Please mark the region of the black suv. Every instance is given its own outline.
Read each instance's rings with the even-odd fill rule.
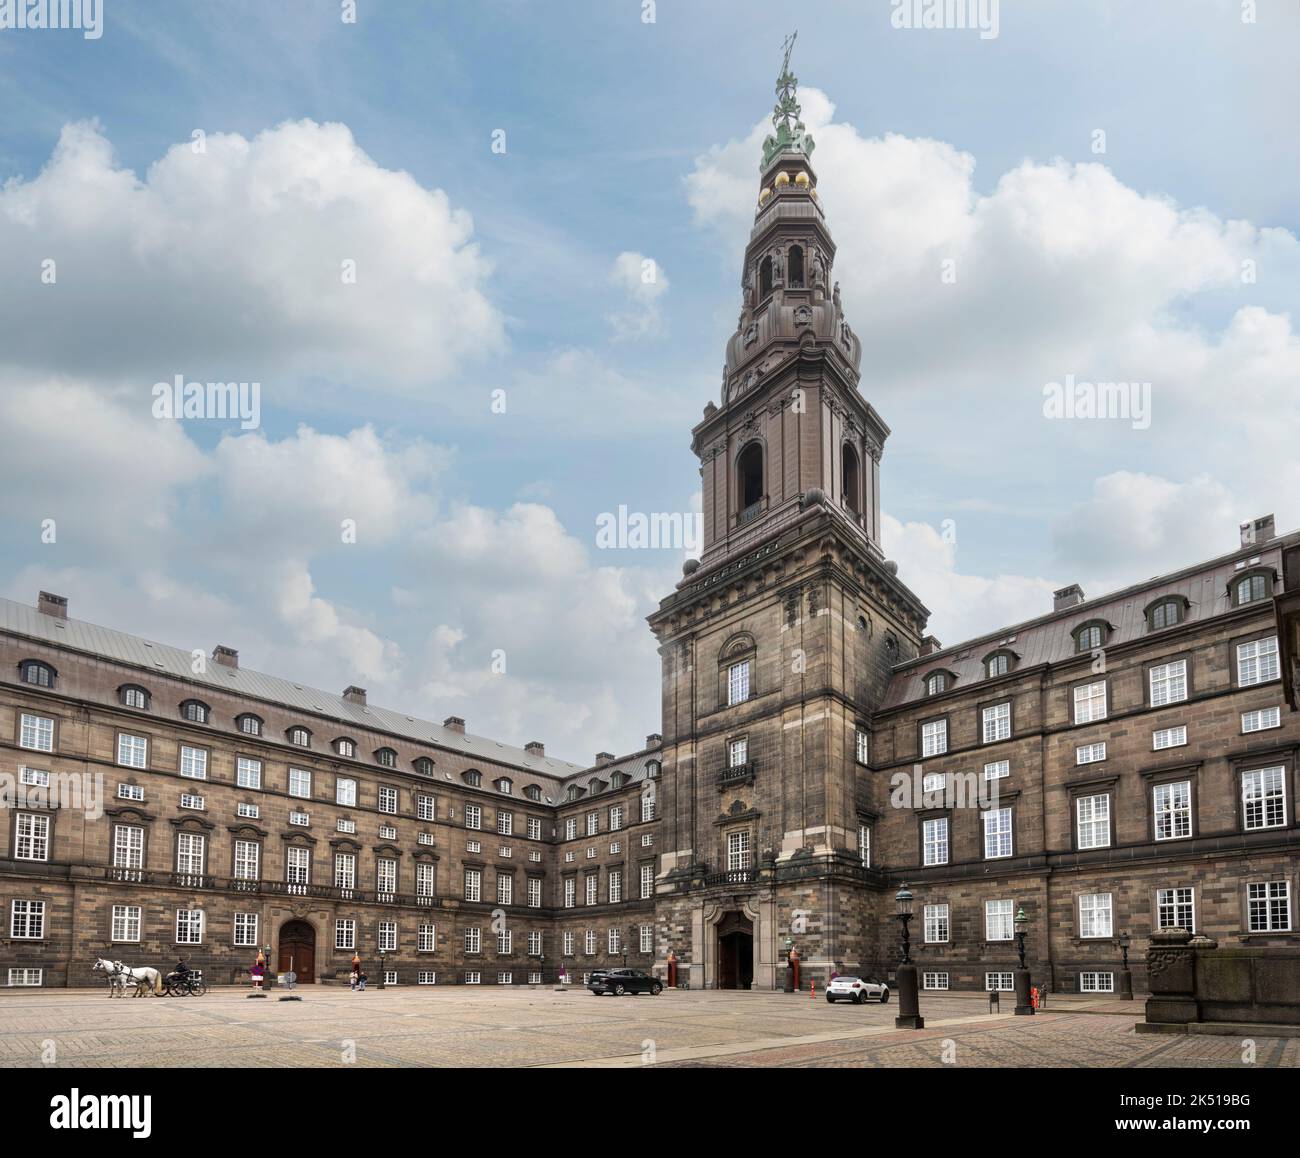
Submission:
[[[657,997],[663,990],[663,984],[652,975],[636,969],[621,968],[608,970],[602,969],[593,972],[587,984],[589,991],[595,995],[610,994],[617,996],[647,992]]]

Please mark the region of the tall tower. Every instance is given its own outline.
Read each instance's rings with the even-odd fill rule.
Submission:
[[[776,87],[773,133],[764,144],[753,225],[744,258],[740,318],[727,347],[720,402],[707,404],[691,445],[701,462],[704,522],[703,553],[649,620],[662,654],[663,769],[659,811],[660,873],[657,886],[658,956],[674,953],[695,986],[773,988],[782,983],[786,950],[794,944],[807,970],[865,967],[875,957],[879,878],[863,863],[862,846],[887,802],[886,788],[873,782],[867,765],[870,723],[894,665],[918,655],[928,611],[901,582],[880,548],[879,461],[889,428],[858,390],[861,344],[844,315],[834,274],[835,246],[827,226],[789,62],[791,36]]]

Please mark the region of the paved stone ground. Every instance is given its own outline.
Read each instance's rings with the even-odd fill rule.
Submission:
[[[955,1067],[1242,1067],[1242,1042],[1232,1037],[1139,1035],[1132,1032],[1142,1004],[1104,1000],[1063,1000],[1031,1019],[988,1013],[980,995],[923,996],[924,1031],[895,1031],[896,1003],[855,1006],[784,994],[692,991],[619,998],[522,986],[377,989],[355,994],[344,988],[302,988],[303,1001],[247,1000],[244,990],[218,989],[201,998],[108,999],[102,991],[0,992],[0,1067],[42,1067],[66,1067],[204,1067],[597,1066],[628,1068],[644,1066]],[[1300,1067],[1300,1039],[1274,1039],[1256,1038],[1257,1065]]]

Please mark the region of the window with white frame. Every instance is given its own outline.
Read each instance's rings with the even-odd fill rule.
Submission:
[[[336,888],[350,890],[356,888],[356,854],[346,852],[336,852],[334,859],[334,884]]]
[[[584,939],[584,946],[586,955],[591,956],[596,954],[597,950],[597,934],[595,930],[587,930]]]
[[[113,837],[113,866],[118,868],[133,869],[143,869],[144,830],[141,826],[119,824],[114,826]]]
[[[135,943],[140,942],[141,922],[141,907],[136,905],[114,905],[112,910],[111,937],[112,942]]]
[[[748,870],[751,866],[751,835],[748,828],[727,833],[727,865],[728,871]]]
[[[1248,770],[1242,773],[1241,782],[1244,827],[1248,830],[1277,827],[1284,827],[1287,823],[1287,811],[1285,769],[1281,766]]]
[[[15,822],[15,842],[14,855],[16,859],[35,861],[49,861],[50,816],[32,813],[18,813]]]
[[[25,749],[49,752],[53,751],[53,739],[54,723],[53,719],[24,713],[20,717],[19,746]]]
[[[434,845],[436,842],[434,834],[430,832],[420,832],[417,837],[418,843],[424,845]]]
[[[1107,683],[1103,680],[1076,687],[1073,694],[1074,704],[1074,724],[1082,724],[1104,719],[1107,714]]]
[[[587,905],[594,905],[598,903],[598,885],[599,881],[598,872],[594,872],[588,874],[585,878],[585,900]]]
[[[1008,807],[986,810],[983,815],[984,849],[985,858],[1011,857],[1013,851],[1012,828],[1012,809]]]
[[[573,956],[575,952],[575,933],[571,931],[565,931],[562,936],[562,955],[567,956]]]
[[[1114,991],[1114,972],[1084,971],[1079,974],[1079,989],[1080,993],[1099,992],[1109,993]]]
[[[526,885],[526,903],[529,908],[541,908],[543,903],[543,880],[539,877],[528,877]]]
[[[45,928],[45,902],[38,900],[22,900],[14,899],[11,904],[11,939],[36,940],[43,939]]]
[[[202,875],[204,871],[204,863],[206,840],[205,835],[192,833],[179,833],[177,839],[177,873],[184,874]]]
[[[1248,687],[1278,679],[1280,675],[1277,637],[1275,636],[1237,645],[1237,670],[1239,687]]]
[[[924,971],[922,975],[922,989],[930,991],[945,991],[949,989],[949,973],[940,971]]]
[[[861,728],[855,730],[855,759],[858,764],[865,765],[869,764],[869,733]]]
[[[1153,750],[1159,750],[1176,747],[1185,746],[1187,742],[1187,729],[1185,725],[1181,725],[1173,727],[1155,730],[1153,734]]]
[[[1187,660],[1179,660],[1153,666],[1148,671],[1151,707],[1157,707],[1184,701],[1188,698],[1187,673]]]
[[[416,861],[416,896],[422,898],[432,898],[435,894],[435,865],[428,861]]]
[[[594,811],[588,813],[586,817],[586,835],[590,836],[599,834],[599,813]]]
[[[872,829],[870,824],[858,824],[859,857],[861,866],[865,868],[871,868],[872,844]]]
[[[607,882],[608,902],[612,904],[622,902],[622,870],[616,869],[610,869],[607,875]]]
[[[481,927],[467,927],[464,932],[464,951],[468,954],[477,954],[481,952]]]
[[[922,757],[929,757],[945,753],[947,749],[947,719],[942,719],[923,723],[921,727],[922,743]]]
[[[119,765],[143,769],[147,767],[147,760],[148,742],[146,738],[127,734],[118,734],[118,744],[117,761]]]
[[[509,985],[513,984],[513,973],[506,971],[500,971],[497,975],[497,983],[500,985]]]
[[[262,761],[255,759],[243,757],[238,757],[236,761],[236,782],[238,787],[250,790],[260,790],[262,786]]]
[[[543,835],[542,822],[539,818],[529,816],[526,820],[526,838],[530,840],[541,840]]]
[[[432,821],[436,819],[435,797],[420,794],[416,798],[416,809],[417,819],[424,821]]]
[[[1078,899],[1080,932],[1080,938],[1109,938],[1113,936],[1112,912],[1112,896],[1109,892],[1096,894],[1081,894]]]
[[[985,901],[985,940],[990,941],[1009,941],[1013,939],[1014,925],[1013,900],[1007,899]]]
[[[118,798],[136,801],[144,801],[144,791],[142,785],[132,784],[119,784],[117,792]]]
[[[377,948],[385,952],[395,952],[397,948],[397,924],[393,921],[379,921],[378,926]]]
[[[728,670],[728,706],[734,705],[746,701],[750,698],[750,660],[744,660],[730,666]]]
[[[1011,971],[985,972],[985,990],[991,992],[1009,992],[1014,990],[1014,979]]]
[[[481,806],[474,804],[466,804],[464,810],[464,820],[466,828],[472,830],[481,830],[482,826],[482,819]]]
[[[1290,895],[1290,883],[1286,880],[1249,883],[1247,889],[1248,928],[1250,932],[1282,932],[1291,930]]]
[[[310,849],[300,846],[289,846],[286,850],[286,882],[295,885],[305,885],[310,883]]]
[[[925,820],[922,825],[923,839],[923,865],[939,865],[948,863],[949,838],[949,822],[947,816]]]
[[[311,798],[311,775],[310,771],[300,769],[290,768],[288,787],[290,796],[302,798]]]
[[[390,814],[398,814],[398,790],[390,786],[380,786],[378,790],[378,808],[381,813]]]
[[[935,672],[928,676],[925,683],[926,693],[929,696],[937,695],[945,691],[948,685],[948,677],[946,672]]]
[[[1182,781],[1157,785],[1153,788],[1153,805],[1155,828],[1156,841],[1184,838],[1191,835],[1191,781]]]
[[[417,985],[432,985],[436,984],[436,971],[428,970],[421,970],[417,972]]]
[[[536,956],[542,954],[542,932],[534,930],[529,932],[527,938],[527,953],[532,956]]]
[[[398,862],[393,858],[376,858],[376,887],[378,892],[382,894],[394,894],[397,890]]]
[[[289,731],[288,737],[291,744],[295,746],[304,747],[310,746],[310,734],[306,728],[296,727]]]
[[[1004,778],[1009,776],[1009,760],[1002,760],[984,764],[984,777],[985,781]]]
[[[202,910],[194,909],[178,909],[176,912],[175,939],[176,944],[202,944],[203,934],[204,915]]]
[[[513,905],[513,876],[508,873],[498,873],[496,878],[497,886],[497,905]]]
[[[295,810],[289,813],[289,823],[293,825],[306,827],[309,826],[309,814],[300,810]]]
[[[233,874],[235,879],[246,880],[258,880],[260,876],[260,855],[261,847],[258,842],[249,840],[236,840],[234,847]]]
[[[925,943],[946,943],[949,939],[949,906],[945,904],[926,904],[923,911],[924,937]]]
[[[652,821],[655,816],[655,797],[648,791],[642,794],[640,798],[640,821],[645,822]]]
[[[1077,843],[1079,849],[1103,848],[1110,846],[1110,797],[1107,793],[1077,797],[1076,802]]]
[[[650,954],[653,950],[653,925],[644,924],[639,926],[639,952],[643,954]]]
[[[335,950],[355,950],[355,938],[356,922],[352,919],[335,919]]]
[[[1241,733],[1248,733],[1281,727],[1280,706],[1241,713]]]
[[[481,901],[482,872],[478,869],[466,869],[464,875],[464,897],[466,901],[477,902]]]
[[[1158,889],[1156,895],[1157,929],[1184,928],[1191,932],[1195,932],[1195,908],[1193,887],[1179,887]]]
[[[578,835],[578,822],[576,817],[569,817],[565,819],[564,832],[564,840],[570,840],[576,839]]]
[[[563,901],[564,907],[569,908],[575,907],[576,903],[576,879],[572,876],[564,878],[563,893]]]
[[[624,808],[620,805],[615,805],[610,808],[609,813],[609,823],[611,831],[618,831],[622,829],[624,820]]]
[[[641,842],[642,847],[651,847],[653,844],[653,833],[647,832],[642,834]]]
[[[499,835],[513,835],[513,813],[499,810],[497,814],[497,831]]]
[[[180,807],[188,809],[205,810],[205,798],[201,795],[190,793],[182,793],[180,797]]]
[[[928,773],[923,776],[922,785],[923,794],[929,795],[936,793],[940,794],[944,793],[947,781],[944,773]]]
[[[208,757],[208,750],[182,745],[180,749],[180,775],[185,778],[196,779],[207,779]]]
[[[418,926],[417,952],[431,953],[436,951],[437,944],[436,933],[436,925],[428,923],[423,923]]]
[[[1103,762],[1106,758],[1106,745],[1104,741],[1091,744],[1078,746],[1076,750],[1076,765],[1082,765],[1097,762]]]
[[[982,715],[983,742],[988,743],[1008,739],[1011,734],[1011,706],[1009,702],[984,708]]]
[[[7,984],[11,987],[40,987],[43,983],[43,968],[12,967],[8,969]]]
[[[481,842],[477,840],[468,840],[466,843],[466,852],[477,854],[481,853]]]
[[[614,955],[621,952],[621,945],[620,930],[616,928],[610,928],[607,933],[607,950],[610,955]]]
[[[337,778],[336,783],[336,804],[351,807],[357,804],[357,780],[349,778]]]
[[[355,744],[351,739],[341,738],[336,743],[336,750],[339,755],[345,758],[354,758],[356,753],[356,748]]]
[[[235,913],[233,928],[233,945],[244,947],[254,947],[258,945],[258,915],[253,913]]]
[[[748,741],[746,736],[730,741],[728,748],[728,766],[732,768],[740,767],[747,763],[748,757]]]

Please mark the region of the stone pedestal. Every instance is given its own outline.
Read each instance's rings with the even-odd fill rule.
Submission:
[[[1195,955],[1190,943],[1192,934],[1184,928],[1172,928],[1152,933],[1147,953],[1147,969],[1150,994],[1146,1004],[1146,1021],[1150,1023],[1187,1024],[1198,1020],[1198,1008],[1195,996]]]

